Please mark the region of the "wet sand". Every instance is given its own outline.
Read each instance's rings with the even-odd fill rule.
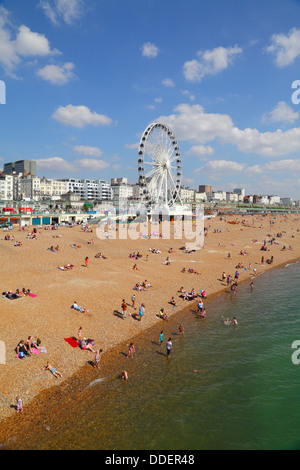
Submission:
[[[119,351],[124,349],[133,337],[162,322],[156,315],[162,307],[169,316],[192,304],[179,297],[178,290],[182,285],[186,291],[205,289],[209,299],[213,296],[228,289],[221,277],[223,271],[233,277],[238,263],[243,263],[248,269],[239,269],[239,282],[250,282],[253,276],[254,286],[259,280],[259,275],[267,270],[300,258],[300,217],[296,215],[264,217],[259,216],[212,218],[205,221],[208,232],[203,249],[188,254],[178,249],[185,244],[183,240],[152,239],[124,240],[98,240],[93,226],[93,233],[84,233],[79,226],[51,231],[39,229],[36,240],[26,238],[27,233],[16,229],[8,233],[23,243],[23,247],[15,247],[13,241],[0,240],[0,251],[2,263],[1,291],[29,288],[37,297],[25,297],[14,300],[1,299],[1,339],[6,344],[6,364],[0,367],[1,394],[0,403],[2,418],[11,418],[3,422],[1,443],[7,440],[11,428],[25,420],[37,419],[47,421],[48,407],[40,407],[35,400],[39,392],[44,391],[43,396],[53,409],[61,405],[57,397],[70,396],[70,390],[83,380],[91,381],[100,374],[92,367],[93,353],[71,347],[63,338],[77,336],[78,328],[82,327],[84,336],[95,340],[96,348],[102,348],[104,352],[102,367],[111,370],[118,363]],[[30,335],[40,338],[47,351],[21,360],[16,358],[14,349],[21,339],[25,339]],[[127,314],[135,312],[129,305],[125,321],[118,315],[123,297],[130,305],[133,292],[136,296],[136,307],[143,301],[146,309],[142,323]],[[48,371],[41,369],[48,361],[63,374],[63,379],[57,379]],[[133,291],[134,284],[146,280],[153,286],[146,292]],[[15,412],[16,395],[22,396],[24,410],[22,417]],[[269,235],[275,238],[275,243],[267,245],[269,252],[260,251],[264,239],[269,240]],[[74,300],[88,310],[82,313],[70,308]],[[67,263],[74,264],[74,270],[62,271],[57,267]],[[268,259],[272,254],[274,258],[273,265],[261,264],[261,257]],[[138,260],[129,259],[128,255],[134,251],[144,255]],[[195,269],[201,274],[182,273],[182,267]],[[173,309],[168,302],[173,295],[179,307]],[[48,250],[49,246],[59,244],[59,251],[54,253]],[[108,259],[98,259],[93,256],[100,250]],[[155,255],[148,250],[153,246],[162,252]],[[168,255],[172,262],[171,266],[162,264]],[[88,269],[83,261],[87,255],[90,261]],[[240,255],[240,250],[246,250],[248,255]],[[240,222],[234,225],[227,222],[234,220]],[[77,244],[81,248],[71,248],[71,244]],[[172,246],[176,253],[167,253]],[[131,269],[136,262],[138,271]],[[277,238],[276,233],[282,233],[283,237]],[[94,244],[87,244],[90,239],[94,239]],[[282,250],[284,245],[293,249]],[[2,232],[1,239],[9,232]],[[69,397],[70,406],[75,405]],[[229,251],[232,258],[226,258]],[[257,269],[255,277],[253,269]]]

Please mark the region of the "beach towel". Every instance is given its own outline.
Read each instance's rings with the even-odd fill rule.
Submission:
[[[27,295],[31,297],[34,298],[38,296],[36,295],[31,293]]]
[[[71,337],[69,338],[65,338],[63,339],[74,348],[78,347],[79,345],[79,344],[75,337]]]
[[[35,354],[39,354],[40,351],[39,350],[35,348],[31,348],[31,352],[33,352]]]

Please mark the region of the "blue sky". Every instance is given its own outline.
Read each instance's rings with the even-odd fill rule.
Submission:
[[[182,156],[183,184],[197,189],[199,184],[211,184],[214,190],[246,187],[246,194],[275,194],[300,200],[300,0],[60,0],[0,0],[0,79],[6,84],[6,105],[0,104],[0,164],[21,159],[37,159],[38,176],[54,177],[99,178],[108,180],[112,177],[126,176],[131,184],[138,180],[137,164],[139,140],[146,127],[153,122],[163,122],[171,127],[178,141]]]

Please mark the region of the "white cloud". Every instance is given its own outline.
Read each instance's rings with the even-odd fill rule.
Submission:
[[[199,82],[207,75],[214,75],[224,70],[233,63],[235,56],[242,53],[242,49],[239,46],[229,47],[230,48],[219,47],[212,50],[207,50],[203,52],[198,51],[199,60],[195,59],[190,61],[186,61],[183,66],[183,72],[185,77],[187,81],[195,82]]]
[[[139,147],[139,142],[132,144],[125,144],[125,148],[132,149],[138,149]]]
[[[280,173],[285,172],[289,172],[293,173],[296,172],[300,175],[300,159],[284,159],[286,160],[275,161],[269,162],[263,166],[262,170],[264,171],[273,172],[278,172]]]
[[[84,12],[84,0],[40,0],[39,7],[41,7],[46,15],[52,22],[57,25],[62,21],[70,25],[77,20],[81,18]]]
[[[16,27],[10,23],[9,18],[10,12],[0,5],[0,62],[6,73],[15,78],[16,78],[15,71],[17,67],[22,61],[23,57],[44,57],[59,53],[57,49],[52,50],[48,39],[43,35],[32,31],[27,26],[23,25]],[[12,37],[12,33],[16,30],[18,31],[14,40]]]
[[[212,155],[214,153],[214,149],[210,146],[198,145],[193,145],[186,153],[186,155],[192,156],[196,156],[200,157],[208,155]]]
[[[212,141],[216,138],[221,138],[231,132],[233,125],[231,118],[227,115],[217,114],[208,114],[204,112],[204,108],[200,105],[179,104],[174,111],[178,114],[173,114],[169,116],[162,116],[157,119],[158,122],[164,122],[170,125],[178,140],[190,140],[202,144]]]
[[[63,173],[66,174],[77,172],[81,169],[95,171],[101,171],[109,167],[109,163],[102,160],[98,160],[90,158],[77,159],[73,162],[69,162],[60,157],[49,157],[51,158],[39,159],[35,159],[38,171],[44,170],[58,175]]]
[[[48,40],[44,35],[31,31],[27,26],[21,25],[15,41],[14,43],[15,47],[16,53],[23,56],[46,56],[55,53],[59,52],[56,50],[52,51]]]
[[[100,171],[105,169],[109,167],[110,166],[109,163],[106,162],[102,160],[89,159],[87,158],[85,159],[77,160],[76,163],[79,166],[83,169],[86,169],[94,171]]]
[[[75,172],[74,165],[60,157],[49,157],[51,158],[41,159],[36,159],[36,162],[38,171],[43,170],[49,171],[52,173],[59,173],[64,172],[62,173]]]
[[[64,124],[76,127],[81,128],[87,125],[91,125],[96,126],[100,125],[102,126],[111,124],[112,120],[108,117],[104,115],[93,112],[86,106],[74,106],[70,104],[65,107],[61,106],[55,111],[51,117]]]
[[[153,44],[154,43],[146,42],[148,43],[144,43],[141,49],[142,51],[142,56],[150,58],[155,58],[158,54],[159,50],[158,47]]]
[[[175,84],[173,80],[169,78],[166,78],[162,80],[162,84],[166,87],[174,87],[175,85]]]
[[[226,160],[215,160],[207,162],[204,166],[203,166],[196,170],[194,171],[199,172],[213,174],[219,174],[223,175],[225,173],[230,173],[228,174],[234,173],[232,172],[238,173],[244,170],[246,166],[246,164],[242,164],[237,162]]]
[[[195,96],[187,90],[183,90],[182,93],[183,95],[188,96],[188,97],[190,100],[191,101],[195,101]]]
[[[88,157],[100,157],[103,153],[100,148],[96,147],[80,145],[76,146],[74,146],[73,149],[77,154]]]
[[[228,143],[232,143],[236,145],[240,151],[247,153],[255,153],[266,157],[281,156],[300,151],[300,128],[294,128],[284,132],[279,129],[273,132],[268,132],[262,133],[255,129],[247,129],[241,130],[236,127],[232,129],[231,134],[223,137],[223,142]]]
[[[300,57],[300,29],[292,28],[287,35],[281,34],[276,34],[272,35],[271,40],[271,45],[266,48],[266,51],[270,53],[275,55],[275,62],[279,67],[283,67],[292,64],[297,57]]]
[[[75,78],[75,74],[72,71],[75,67],[73,63],[69,62],[61,66],[55,65],[47,65],[37,71],[37,75],[46,81],[48,81],[56,85],[63,85],[69,82],[70,80]]]
[[[293,128],[286,131],[279,129],[273,132],[261,132],[255,128],[240,129],[234,125],[230,115],[222,114],[205,113],[204,108],[199,105],[180,104],[174,109],[175,113],[168,116],[162,116],[157,118],[157,122],[163,122],[170,126],[179,140],[194,142],[196,144],[205,144],[217,139],[222,143],[235,145],[242,152],[255,154],[268,157],[277,156],[281,156],[300,151],[300,127]]]
[[[287,122],[292,123],[296,120],[297,120],[299,116],[299,112],[296,112],[283,101],[279,101],[276,106],[271,112],[267,113],[263,116],[263,122]]]

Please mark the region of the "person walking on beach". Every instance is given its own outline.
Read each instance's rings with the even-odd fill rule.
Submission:
[[[169,358],[172,348],[172,343],[171,338],[169,338],[166,344],[167,356]]]
[[[135,351],[135,348],[133,343],[132,341],[129,345],[128,351],[127,358],[129,357],[133,358],[133,355]]]
[[[204,305],[202,300],[199,300],[197,308],[195,312],[197,314],[200,312],[201,313],[203,309]]]
[[[164,338],[163,329],[160,333],[160,344],[161,346],[164,340]]]
[[[142,321],[142,319],[144,315],[145,311],[145,307],[144,303],[142,303],[139,308],[139,321]]]
[[[127,305],[125,301],[125,299],[122,300],[121,309],[121,313],[124,320],[126,317]]]
[[[88,267],[89,267],[89,259],[87,256],[85,259],[85,266]]]
[[[184,328],[180,323],[178,330],[180,336],[183,336],[184,334]]]
[[[92,367],[99,369],[100,359],[100,354],[102,353],[102,349],[100,349],[96,351],[94,359],[94,366]]]
[[[17,405],[16,403],[16,411],[19,412],[23,412],[23,407],[21,398],[18,395],[16,398]]]
[[[135,304],[135,296],[133,293],[132,298],[132,306],[135,310],[136,309]]]

